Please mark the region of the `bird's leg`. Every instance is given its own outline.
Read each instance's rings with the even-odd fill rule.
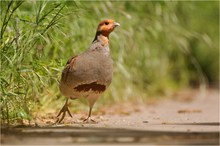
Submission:
[[[87,118],[83,120],[84,122],[88,123],[92,122],[93,123],[98,123],[96,121],[91,119],[91,115],[93,106],[94,106],[95,102],[97,99],[97,97],[89,96],[91,97],[86,98],[89,100],[87,100],[89,104],[89,113]]]
[[[70,117],[72,117],[71,113],[70,112],[68,108],[68,98],[66,99],[66,101],[64,105],[58,114],[57,116],[57,120],[56,123],[61,123],[64,118],[66,114],[66,112],[69,114]],[[61,118],[59,119],[59,116],[61,115]],[[61,114],[62,114],[62,115]]]
[[[87,118],[83,120],[84,122],[89,123],[90,121],[94,123],[97,123],[95,120],[91,119],[91,115],[92,109],[93,106],[90,106],[89,110],[89,114]]]

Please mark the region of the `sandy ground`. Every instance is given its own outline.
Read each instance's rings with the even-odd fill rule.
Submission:
[[[176,98],[171,98],[150,104],[126,104],[116,105],[107,110],[105,108],[93,115],[93,119],[99,123],[85,123],[80,120],[85,115],[81,114],[74,114],[72,118],[66,117],[63,123],[59,124],[53,124],[55,120],[54,116],[44,118],[44,120],[36,119],[37,126],[19,126],[15,128],[2,128],[1,140],[1,144],[49,144],[106,144],[104,143],[113,144],[182,144],[210,144],[219,145],[219,122],[219,90],[209,90],[205,93],[191,90],[190,92],[183,92],[176,95]]]

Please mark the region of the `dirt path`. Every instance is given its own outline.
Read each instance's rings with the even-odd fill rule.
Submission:
[[[190,93],[186,92],[176,95],[179,98],[165,100],[149,105],[141,104],[135,105],[129,104],[121,106],[117,106],[121,114],[115,114],[110,110],[103,115],[97,115],[93,117],[99,124],[86,124],[78,120],[73,119],[79,119],[83,116],[81,114],[77,114],[72,118],[66,117],[65,124],[53,125],[49,122],[55,119],[48,119],[47,124],[38,122],[38,126],[30,127],[4,128],[2,126],[1,143],[4,144],[19,144],[23,145],[28,144],[85,144],[161,144],[204,144],[208,145],[212,144],[219,145],[219,90],[210,90],[205,94],[202,97],[200,93],[191,91]]]

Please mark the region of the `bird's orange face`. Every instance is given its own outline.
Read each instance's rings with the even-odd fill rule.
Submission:
[[[120,24],[114,21],[115,20],[107,19],[109,20],[104,20],[99,23],[97,31],[101,33],[102,35],[107,36],[113,31],[115,27],[119,26]]]

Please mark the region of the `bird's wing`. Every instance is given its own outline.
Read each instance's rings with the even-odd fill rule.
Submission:
[[[70,64],[74,64],[75,61],[77,56],[75,56],[71,57],[67,62],[66,65]]]
[[[69,75],[70,70],[73,70],[74,66],[77,56],[74,56],[68,60],[66,64],[65,68],[62,73],[61,80],[62,81],[66,82]]]

